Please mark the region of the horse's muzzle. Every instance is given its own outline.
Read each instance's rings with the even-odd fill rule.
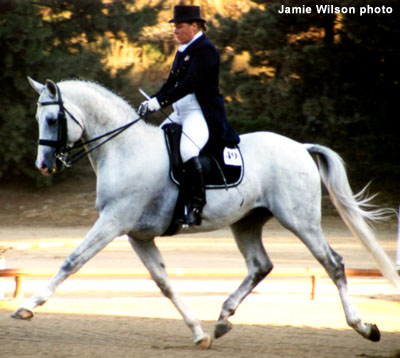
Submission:
[[[52,150],[46,153],[42,153],[45,155],[39,155],[36,164],[37,168],[38,168],[42,175],[48,176],[55,173],[57,170],[57,165],[56,160],[54,156],[54,151]]]
[[[52,168],[44,164],[40,165],[38,168],[42,175],[48,176],[52,174],[56,173],[57,169],[56,163],[54,162],[52,169],[49,168]]]

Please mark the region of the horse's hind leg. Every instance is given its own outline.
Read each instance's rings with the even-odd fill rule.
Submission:
[[[305,244],[314,256],[321,264],[323,266],[334,283],[337,286],[348,325],[354,329],[358,333],[364,337],[372,341],[380,341],[380,333],[376,325],[373,324],[363,323],[357,311],[351,302],[348,292],[344,266],[342,257],[335,252],[328,244],[324,236],[320,225],[313,225],[306,221],[304,221],[304,227],[300,230],[292,230]]]
[[[160,253],[155,244],[153,239],[146,241],[136,240],[130,236],[130,241],[131,245],[142,261],[145,266],[148,270],[152,278],[165,296],[170,299],[182,316],[186,324],[192,332],[195,343],[199,348],[210,348],[211,344],[211,338],[203,332],[200,322],[196,316],[189,307],[185,305],[181,299],[174,291],[171,285],[170,280],[166,272],[164,263]]]
[[[230,331],[232,326],[228,318],[234,314],[239,305],[250,293],[268,274],[272,270],[273,266],[266,252],[262,243],[262,228],[264,224],[269,218],[270,214],[260,209],[252,214],[231,226],[232,231],[239,249],[245,259],[248,270],[248,274],[236,291],[230,295],[228,299],[224,302],[218,321],[215,326],[215,338],[218,338]]]

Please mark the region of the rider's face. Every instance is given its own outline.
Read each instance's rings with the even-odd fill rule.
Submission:
[[[180,45],[181,44],[185,44],[191,41],[192,39],[199,30],[198,25],[197,23],[191,23],[193,24],[185,23],[176,23],[174,33]]]

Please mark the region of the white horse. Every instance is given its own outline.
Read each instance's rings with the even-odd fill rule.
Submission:
[[[66,119],[66,142],[71,145],[82,138],[88,140],[133,121],[134,125],[104,145],[90,153],[90,161],[97,175],[97,195],[96,206],[100,216],[81,244],[74,250],[47,285],[28,300],[13,314],[14,318],[31,319],[35,308],[48,300],[60,284],[118,236],[126,234],[132,246],[165,296],[171,300],[192,332],[195,343],[201,347],[211,347],[211,338],[203,330],[197,317],[182,301],[172,288],[160,253],[153,239],[164,233],[169,226],[179,190],[169,177],[169,159],[162,130],[139,119],[134,109],[118,96],[97,84],[74,80],[61,82],[57,85],[49,79],[45,85],[29,79],[32,86],[39,94],[37,115],[40,137],[36,165],[43,174],[50,175],[56,168],[54,155],[59,136],[63,112]],[[262,227],[272,216],[301,240],[326,270],[338,289],[348,325],[365,338],[375,341],[381,339],[377,325],[364,323],[349,299],[342,258],[329,247],[321,228],[321,179],[327,188],[333,202],[349,228],[365,245],[374,257],[383,273],[396,287],[400,287],[398,276],[390,261],[375,239],[365,220],[375,220],[382,215],[382,211],[363,208],[368,202],[352,194],[344,167],[339,156],[328,148],[313,144],[302,144],[268,131],[241,135],[240,146],[246,169],[241,185],[227,190],[209,190],[201,227],[190,228],[186,232],[210,231],[223,227],[230,226],[238,247],[246,262],[248,274],[240,286],[224,303],[214,331],[216,339],[231,330],[230,318],[243,300],[273,268],[262,242]],[[318,167],[311,155],[318,157]]]

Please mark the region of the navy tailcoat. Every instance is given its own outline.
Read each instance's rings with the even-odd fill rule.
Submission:
[[[158,92],[155,94],[162,108],[166,107],[191,93],[195,94],[203,113],[209,127],[210,137],[207,146],[217,147],[224,146],[233,146],[241,141],[239,137],[227,121],[224,104],[224,100],[219,91],[219,78],[220,56],[214,45],[213,45],[204,34],[187,47],[185,51],[181,52],[178,51],[174,60],[171,71],[167,80]]]

